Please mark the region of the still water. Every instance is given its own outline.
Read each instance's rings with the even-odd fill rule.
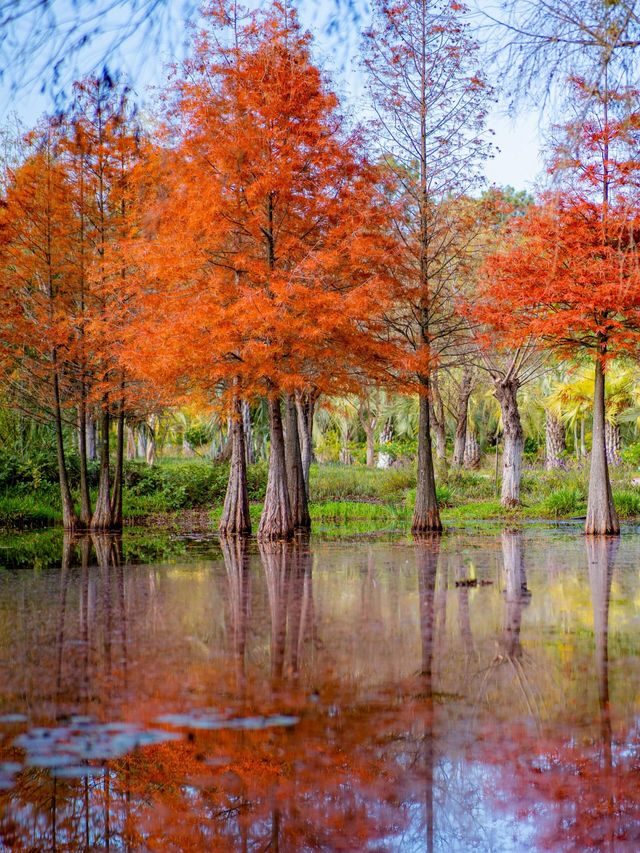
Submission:
[[[450,532],[442,538],[303,542],[285,546],[139,538],[63,540],[58,531],[0,540],[0,850],[263,851],[424,851],[640,850],[640,535],[630,529],[620,540],[591,540],[570,529],[495,533]]]

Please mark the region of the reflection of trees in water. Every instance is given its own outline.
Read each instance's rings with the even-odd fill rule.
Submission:
[[[74,712],[88,713],[92,700],[99,700],[101,694],[114,695],[116,682],[118,693],[128,688],[128,673],[127,603],[122,558],[122,541],[120,535],[94,535],[75,538],[65,535],[64,539],[59,584],[58,625],[56,635],[57,658],[56,677],[57,704],[68,706]],[[72,582],[77,592],[79,613],[69,612],[69,587]],[[98,572],[91,571],[91,545],[95,550]],[[73,564],[73,556],[80,554],[80,579]]]
[[[246,537],[221,537],[220,543],[228,581],[228,609],[230,617],[233,659],[236,676],[236,689],[240,694],[244,693],[246,682],[246,649],[251,600],[251,577],[249,564],[248,543]]]
[[[267,584],[271,626],[271,674],[275,687],[285,675],[295,677],[299,675],[303,649],[308,638],[315,638],[311,553],[307,542],[302,538],[290,543],[260,543],[260,554]]]
[[[431,853],[434,841],[434,762],[435,758],[434,729],[433,685],[432,681],[435,623],[435,595],[438,564],[440,553],[440,536],[416,538],[415,545],[419,596],[421,651],[421,687],[425,703],[422,715],[422,726],[420,752],[419,758],[424,782],[425,823],[426,849]]]
[[[531,595],[527,585],[524,557],[523,535],[521,531],[504,530],[501,535],[504,576],[504,612],[502,633],[497,642],[496,654],[484,673],[479,690],[477,702],[483,700],[493,681],[497,682],[502,673],[506,673],[516,687],[515,696],[520,695],[529,714],[539,722],[544,702],[535,678],[531,680],[530,673],[536,670],[534,662],[530,656],[526,655],[521,644],[521,633],[523,609],[530,603]]]

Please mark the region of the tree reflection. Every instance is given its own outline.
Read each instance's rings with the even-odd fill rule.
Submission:
[[[285,674],[296,678],[299,674],[303,649],[307,637],[314,634],[313,622],[314,618],[311,555],[307,542],[302,538],[293,542],[259,543],[261,560],[266,578],[271,622],[271,675],[274,688],[278,687]]]
[[[240,695],[244,694],[246,683],[246,650],[248,626],[250,615],[251,589],[251,578],[249,564],[248,541],[245,537],[221,537],[220,543],[226,570],[228,582],[228,608],[230,616],[232,644],[232,653],[236,678],[236,689]]]
[[[421,665],[420,676],[422,695],[425,703],[422,718],[420,758],[424,787],[426,846],[428,852],[433,851],[434,837],[434,733],[433,682],[432,678],[435,624],[435,595],[438,564],[440,553],[440,536],[414,538],[418,578],[421,649]]]
[[[524,653],[521,643],[521,632],[523,608],[529,605],[532,596],[528,588],[525,568],[523,534],[518,530],[504,530],[501,535],[501,540],[504,574],[504,615],[502,632],[497,642],[497,651],[483,677],[479,693],[479,700],[483,699],[490,686],[491,681],[498,678],[501,672],[509,673],[523,699],[528,712],[538,721],[541,716],[541,698],[524,667],[524,663],[530,664]]]

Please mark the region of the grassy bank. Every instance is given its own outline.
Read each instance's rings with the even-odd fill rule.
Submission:
[[[522,485],[522,506],[512,510],[502,508],[497,497],[494,473],[488,469],[475,472],[451,470],[438,476],[438,494],[443,520],[447,523],[465,523],[473,520],[524,521],[531,519],[567,519],[585,514],[588,472],[584,470],[551,472],[525,470]],[[370,469],[362,466],[314,465],[311,471],[310,495],[312,520],[317,529],[352,527],[371,529],[404,529],[409,526],[415,495],[415,472],[411,469],[386,470]],[[142,463],[127,463],[123,497],[124,515],[126,524],[159,524],[181,518],[189,524],[189,513],[200,512],[204,525],[215,527],[220,516],[229,468],[202,460],[188,461],[168,460],[150,469]],[[27,529],[58,524],[61,516],[56,483],[42,481],[16,484],[0,493],[0,527],[12,529]],[[614,499],[621,518],[640,518],[640,489],[633,484],[636,468],[621,467],[612,470]],[[249,468],[249,487],[252,519],[257,526],[266,485],[267,465],[259,464]]]

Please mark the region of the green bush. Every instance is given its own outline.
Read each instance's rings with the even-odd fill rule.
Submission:
[[[6,495],[0,497],[0,527],[25,529],[51,526],[60,520],[61,514],[55,507],[45,504],[36,496],[20,494],[13,496]]]
[[[150,467],[141,462],[128,462],[125,467],[125,488],[123,500],[125,515],[132,516],[155,512],[163,512],[194,508],[209,508],[223,503],[226,492],[229,470],[229,464],[216,464],[204,461],[175,461]],[[249,497],[252,501],[263,500],[266,488],[267,470],[266,462],[250,466],[247,472]]]
[[[329,465],[323,466],[314,465],[311,469],[310,482],[310,499],[315,502],[357,498],[384,501],[396,500],[402,501],[406,490],[416,484],[415,474],[410,468],[390,469],[381,469],[358,466]]]
[[[613,493],[615,507],[620,517],[627,517],[640,516],[640,493],[633,490],[618,490]]]
[[[580,487],[569,485],[556,489],[547,496],[543,503],[544,512],[554,517],[559,517],[581,513],[585,512],[585,501],[586,497],[584,492]]]
[[[635,467],[640,467],[640,442],[637,442],[623,449],[621,453],[624,462]]]

